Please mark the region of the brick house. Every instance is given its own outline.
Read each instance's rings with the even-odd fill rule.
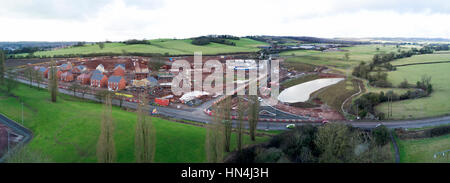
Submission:
[[[108,78],[108,77],[102,74],[94,73],[91,77],[90,81],[91,85],[91,86],[96,87],[105,87],[107,86]]]
[[[77,77],[77,81],[81,83],[82,84],[86,84],[84,85],[90,84],[91,74],[92,73],[84,73],[82,74]]]
[[[58,70],[57,73],[57,79],[60,79],[62,74],[64,73],[60,70]]]
[[[66,71],[68,72],[63,72],[65,73],[61,74],[61,81],[68,82],[72,82],[74,80],[74,76],[72,72],[70,71]]]
[[[125,76],[125,65],[123,64],[117,64],[114,69],[113,71],[113,75],[116,76]]]
[[[80,66],[75,66],[75,67],[72,71],[72,73],[76,74],[80,74],[86,71],[87,70],[86,66],[82,65],[78,65]]]
[[[108,88],[109,90],[113,90],[115,91],[125,89],[126,85],[126,79],[125,81],[124,77],[120,76],[111,76],[108,80]]]
[[[38,71],[41,75],[42,77],[47,78],[48,76],[48,71],[49,69],[44,67],[40,67],[38,70]]]
[[[69,62],[65,64],[62,64],[59,68],[64,71],[67,71],[72,69],[73,67],[71,63],[72,62]]]
[[[48,67],[43,73],[44,78],[49,78],[49,74],[48,74],[50,69]]]
[[[56,74],[58,81],[61,77],[61,76],[63,73],[61,70],[57,69]],[[47,72],[48,79],[51,79],[51,71],[49,68]]]

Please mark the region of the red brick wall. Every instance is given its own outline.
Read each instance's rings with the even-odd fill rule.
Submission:
[[[125,76],[125,71],[120,67],[115,70],[114,71],[113,75],[116,76]]]

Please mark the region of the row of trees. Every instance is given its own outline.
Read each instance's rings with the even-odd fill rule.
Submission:
[[[213,118],[212,122],[206,125],[206,138],[205,147],[206,157],[207,161],[212,163],[223,162],[224,152],[231,152],[231,138],[233,130],[231,115],[232,97],[228,96],[214,107],[214,111]],[[247,113],[249,128],[250,137],[252,141],[256,141],[256,130],[257,124],[259,120],[259,101],[257,96],[248,96],[248,101],[246,105],[243,97],[237,97],[238,103],[237,113],[238,115],[236,126],[237,151],[241,152],[243,148],[244,122],[245,113]]]
[[[137,113],[137,120],[135,130],[135,158],[136,162],[141,163],[150,163],[154,162],[155,153],[156,147],[156,131],[151,119],[146,113],[147,109],[147,98],[144,94],[140,96],[141,103],[138,104]],[[110,94],[105,96],[102,117],[101,126],[101,130],[99,138],[97,145],[97,161],[100,163],[113,163],[117,161],[116,150],[114,139],[114,122],[112,116],[112,99]]]
[[[407,51],[403,51],[399,49],[397,53],[394,52],[386,53],[375,54],[372,59],[372,62],[368,64],[362,62],[357,66],[353,70],[352,75],[359,77],[364,78],[369,80],[371,85],[379,87],[391,87],[392,84],[388,82],[384,77],[372,77],[371,72],[375,70],[376,67],[383,67],[390,71],[396,70],[396,67],[389,63],[394,60],[413,56],[419,54],[429,54],[434,52],[431,46],[426,46],[420,49],[414,48]],[[377,76],[381,76],[379,73]],[[379,48],[376,49],[379,50]]]
[[[236,153],[231,155],[227,162],[238,163],[331,163],[364,162],[368,163],[375,162],[390,162],[391,158],[388,152],[383,151],[383,147],[389,142],[389,130],[383,126],[378,127],[372,131],[366,131],[339,123],[331,123],[319,127],[308,125],[302,125],[290,131],[285,132],[273,137],[267,145],[262,145],[242,150],[246,153]]]
[[[134,44],[145,44],[149,45],[151,44],[150,41],[149,41],[145,39],[141,40],[133,39],[129,39],[131,40],[127,40],[122,43],[129,45]]]
[[[417,90],[409,90],[403,94],[399,95],[395,93],[391,90],[386,93],[382,91],[379,93],[375,93],[371,92],[363,95],[354,101],[354,109],[352,109],[354,113],[363,118],[367,116],[369,113],[374,114],[375,117],[379,119],[384,119],[386,114],[382,112],[376,112],[373,108],[377,105],[384,102],[389,102],[420,98],[429,96],[432,93],[433,89],[431,82],[431,76],[423,75],[421,80],[416,83],[416,86],[411,86],[406,80],[400,84],[400,87],[410,88],[413,87]],[[391,116],[392,111],[388,111],[388,115]]]
[[[213,37],[201,36],[203,37],[198,37],[193,39],[191,43],[195,45],[206,45],[211,43],[212,42],[222,44],[233,46],[235,46],[237,45],[233,42],[229,40],[227,40],[228,38]]]
[[[153,53],[133,52],[129,52],[123,49],[121,53],[108,52],[88,53],[73,54],[53,55],[47,55],[49,56],[43,55],[36,55],[32,54],[24,55],[9,55],[8,58],[13,59],[18,59],[37,58],[67,58],[84,57],[88,57],[109,56],[138,56],[149,57],[153,57],[157,55],[161,55],[161,54],[157,53]],[[165,53],[162,55],[167,56],[171,56],[170,55],[169,53]],[[99,48],[100,46],[102,44],[99,44]],[[104,43],[103,46],[104,48]]]

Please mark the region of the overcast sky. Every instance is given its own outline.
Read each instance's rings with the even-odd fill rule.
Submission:
[[[0,41],[120,41],[128,39],[181,38],[212,34],[229,34],[238,36],[255,35],[269,35],[312,36],[332,38],[337,37],[432,37],[450,38],[450,2],[446,0],[366,0],[314,0],[307,1],[299,0],[275,0],[271,1],[257,0],[150,0],[144,1],[132,0],[0,0]]]

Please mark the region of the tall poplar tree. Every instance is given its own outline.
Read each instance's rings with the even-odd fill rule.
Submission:
[[[151,119],[146,113],[147,112],[146,108],[148,101],[145,94],[141,94],[140,98],[140,102],[137,109],[137,119],[135,135],[135,154],[136,162],[141,163],[150,163],[154,162],[155,153],[156,147],[156,131]]]
[[[56,102],[57,101],[58,89],[58,82],[57,73],[56,64],[54,60],[52,59],[51,61],[49,75],[49,82],[48,87],[49,91],[51,94],[51,100],[52,102]]]
[[[112,112],[111,97],[108,93],[105,98],[105,103],[103,109],[102,119],[101,124],[101,130],[97,145],[97,151],[96,153],[97,157],[97,161],[100,163],[112,163],[116,162],[116,153],[114,141],[114,126],[112,116]]]

